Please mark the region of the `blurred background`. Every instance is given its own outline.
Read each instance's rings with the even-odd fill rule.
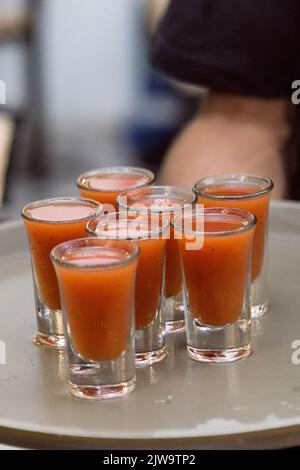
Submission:
[[[22,205],[33,200],[52,196],[77,194],[75,183],[76,177],[82,172],[110,165],[137,165],[156,170],[171,140],[195,109],[195,100],[179,90],[172,83],[152,69],[147,62],[152,33],[156,20],[167,4],[167,0],[90,0],[86,2],[79,0],[0,0],[0,218],[17,217]]]

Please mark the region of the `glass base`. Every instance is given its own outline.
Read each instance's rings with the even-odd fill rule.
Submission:
[[[183,332],[185,329],[185,320],[176,320],[172,321],[167,321],[166,324],[166,334],[175,333]]]
[[[199,349],[189,346],[187,346],[188,355],[193,359],[199,362],[218,363],[222,363],[233,362],[240,359],[248,357],[252,353],[252,349],[250,344],[239,348],[234,348],[226,350],[207,350]]]
[[[264,303],[253,305],[251,307],[251,318],[258,318],[266,314],[269,310],[269,301],[262,302]]]
[[[165,329],[167,334],[181,332],[185,330],[184,302],[183,298],[183,294],[181,291],[177,296],[173,297],[167,298],[165,302],[165,320],[166,318]]]
[[[138,366],[143,366],[152,365],[161,361],[166,357],[166,347],[161,348],[161,349],[153,351],[141,353],[135,353],[135,364],[138,368]]]
[[[32,339],[34,345],[41,347],[45,347],[55,349],[64,349],[65,347],[65,339],[63,335],[56,336],[52,335],[44,335],[40,333],[37,333],[33,340]]]
[[[68,382],[68,390],[71,395],[77,398],[92,401],[102,401],[120,398],[126,396],[130,393],[135,389],[135,378],[130,381],[112,385],[90,385],[92,386],[84,385],[78,385]]]

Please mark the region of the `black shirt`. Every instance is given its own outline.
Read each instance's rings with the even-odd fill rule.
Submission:
[[[291,96],[291,83],[300,77],[300,0],[171,0],[171,3],[159,26],[153,42],[152,53],[152,61],[155,66],[178,80],[194,84],[207,86],[221,91],[269,97]]]

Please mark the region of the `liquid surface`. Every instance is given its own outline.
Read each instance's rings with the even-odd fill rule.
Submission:
[[[152,233],[154,234],[160,230],[159,225],[155,226],[151,227],[151,223],[145,222],[140,222],[133,220],[118,220],[116,221],[110,221],[107,223],[99,223],[95,229],[95,233],[102,238],[107,237],[111,239],[128,239],[151,238]]]
[[[213,222],[206,222],[205,220],[204,225],[204,231],[207,232],[224,232],[226,231],[230,232],[230,231],[239,229],[243,227],[243,224],[236,222],[237,223],[231,222],[223,222],[219,221]]]
[[[63,257],[63,261],[73,263],[78,266],[95,266],[104,267],[112,264],[116,264],[125,260],[129,258],[129,254],[124,250],[109,247],[101,246],[96,247],[82,247],[74,250]]]
[[[202,191],[205,194],[213,196],[242,196],[256,193],[261,191],[265,188],[262,185],[245,183],[239,183],[231,183],[211,185],[206,188]]]
[[[149,180],[148,176],[140,174],[135,175],[131,174],[126,175],[115,173],[117,174],[112,173],[108,175],[101,175],[90,177],[85,178],[87,183],[87,188],[92,189],[106,191],[111,191],[124,190],[130,188],[136,187],[141,185],[145,185]]]
[[[237,218],[236,219],[238,220],[234,220],[234,217],[230,218],[230,220],[226,219],[226,215],[225,217],[221,217],[217,220],[204,220],[204,231],[207,233],[212,232],[229,232],[233,230],[237,230],[242,228],[245,226],[242,221]]]
[[[137,198],[132,204],[143,205],[148,208],[155,210],[159,210],[164,211],[162,210],[170,211],[170,209],[178,210],[182,208],[188,202],[184,199],[178,198],[157,197],[149,195],[149,196],[145,195]]]
[[[68,221],[87,218],[88,217],[92,217],[95,213],[95,208],[87,206],[83,204],[77,203],[59,203],[55,204],[47,204],[43,206],[38,206],[30,209],[30,214],[32,218],[45,221],[57,222]]]

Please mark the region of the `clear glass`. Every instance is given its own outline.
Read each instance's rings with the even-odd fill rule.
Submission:
[[[273,183],[269,178],[246,174],[225,174],[223,175],[209,177],[199,180],[194,186],[194,191],[198,198],[198,202],[204,204],[205,207],[213,207],[218,206],[235,207],[247,210],[253,213],[257,219],[257,223],[254,238],[251,281],[251,312],[253,318],[263,316],[269,309],[268,284],[268,227],[270,196],[273,188]]]
[[[187,344],[188,355],[199,362],[229,362],[246,357],[251,353],[250,278],[252,247],[256,218],[250,212],[238,209],[216,208],[204,209],[204,215],[194,211],[187,215],[175,217],[173,224],[181,258],[185,288],[185,305]]]
[[[192,210],[196,197],[193,192],[186,189],[172,186],[150,186],[134,190],[127,191],[121,194],[117,199],[120,209],[133,212],[149,212],[153,214],[163,214],[170,222],[177,215],[187,210]],[[165,308],[166,328],[166,333],[173,333],[183,331],[185,327],[183,295],[182,290],[182,277],[178,250],[176,241],[173,235],[173,228],[171,227],[169,240],[167,240],[166,253],[166,267],[165,274],[166,296]]]
[[[110,212],[117,208],[117,204],[116,200],[118,195],[125,190],[150,185],[154,183],[155,179],[155,174],[151,171],[143,168],[126,166],[117,167],[108,167],[99,169],[80,175],[77,179],[77,186],[79,189],[81,196],[93,199],[103,204],[105,211]]]
[[[108,241],[95,238],[84,238],[63,243],[54,248],[51,256],[57,275],[62,303],[68,365],[67,379],[69,392],[75,397],[90,400],[104,400],[122,397],[133,391],[135,384],[134,327],[134,292],[136,271],[139,248],[131,241]]]
[[[87,221],[100,215],[103,206],[94,201],[81,198],[52,198],[31,203],[25,206],[22,211],[25,226],[27,231],[30,249],[33,278],[37,325],[37,333],[33,340],[36,345],[54,348],[63,348],[65,344],[60,299],[56,276],[50,257],[51,250],[58,244],[68,240],[86,236],[85,228]]]
[[[163,308],[165,300],[164,283],[164,272],[166,239],[169,223],[167,218],[161,218],[157,220],[151,220],[151,214],[145,215],[130,216],[127,212],[119,212],[88,221],[87,232],[92,236],[96,236],[104,240],[132,240],[140,247],[140,253],[136,277],[135,304],[135,358],[137,366],[151,365],[164,359],[166,355],[165,326]]]

